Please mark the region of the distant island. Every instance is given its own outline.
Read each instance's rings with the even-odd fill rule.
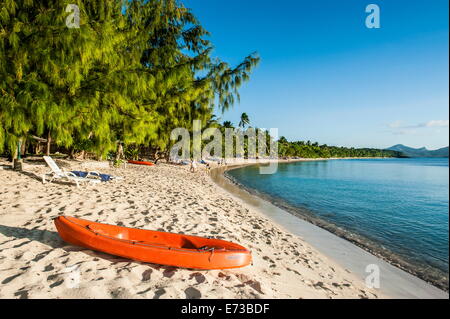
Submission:
[[[435,150],[428,150],[428,149],[424,147],[420,148],[413,148],[400,144],[398,144],[386,149],[386,150],[399,152],[403,157],[449,157],[449,147],[446,147]]]

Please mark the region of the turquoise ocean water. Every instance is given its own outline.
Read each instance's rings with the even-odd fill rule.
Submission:
[[[371,242],[371,248],[376,247],[383,254],[392,254],[407,262],[407,268],[412,266],[427,279],[448,281],[449,197],[449,167],[447,158],[416,158],[414,159],[363,159],[299,162],[280,164],[276,173],[272,175],[260,175],[258,166],[249,166],[228,171],[227,175],[245,187],[254,191],[272,201],[298,210],[300,215],[309,216]]]

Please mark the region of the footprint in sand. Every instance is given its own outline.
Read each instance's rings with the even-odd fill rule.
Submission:
[[[49,254],[52,250],[48,250],[50,251],[46,251],[41,253],[37,255],[36,255],[34,259],[31,260],[34,262],[36,262],[42,259]]]
[[[163,295],[166,293],[165,289],[161,288],[162,289],[158,289],[155,293],[153,299],[158,299]]]
[[[199,299],[201,298],[201,294],[199,290],[193,287],[189,287],[184,291],[186,296],[186,299]]]
[[[53,270],[54,270],[54,266],[53,268],[52,264],[48,264],[50,265],[46,265],[43,271],[46,272]]]
[[[151,287],[143,291],[137,292],[138,295],[144,294],[150,291],[152,288]]]
[[[142,274],[142,281],[149,281],[151,277],[152,271],[152,269],[149,269],[145,270]]]
[[[194,279],[196,280],[198,284],[200,284],[206,281],[206,277],[202,274],[199,272],[195,272],[197,273],[194,273],[190,275],[190,279],[196,278]]]
[[[21,273],[14,275],[7,278],[2,281],[1,284],[7,284],[13,280],[23,274]]]
[[[14,293],[14,296],[18,296],[20,300],[21,299],[28,299],[28,291],[24,290],[26,291],[20,290],[22,291],[18,291]]]
[[[30,241],[26,241],[12,247],[14,248],[18,248],[32,242],[31,239]]]
[[[222,279],[229,280],[231,279],[231,276],[223,273],[224,272],[219,272],[218,277]]]
[[[166,268],[163,273],[164,277],[170,278],[174,276],[177,270],[177,268],[173,267],[168,267],[170,268]]]
[[[249,286],[258,292],[258,293],[263,294],[263,293],[260,282],[254,280],[250,280],[244,283],[244,284]]]
[[[62,279],[54,283],[53,283],[48,287],[53,288],[59,286],[64,282],[64,279]]]

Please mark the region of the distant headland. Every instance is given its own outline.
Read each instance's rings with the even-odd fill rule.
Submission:
[[[400,144],[398,144],[391,147],[386,149],[386,150],[395,151],[399,152],[402,156],[407,157],[449,157],[449,147],[446,147],[435,150],[428,150],[428,149],[424,147],[420,148],[413,148]]]

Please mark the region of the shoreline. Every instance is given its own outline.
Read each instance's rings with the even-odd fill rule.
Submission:
[[[124,177],[119,181],[77,187],[72,183],[58,181],[42,184],[41,175],[49,170],[41,158],[24,160],[22,172],[5,169],[0,171],[0,274],[0,298],[145,298],[180,299],[203,298],[248,299],[298,299],[349,299],[386,298],[379,291],[367,287],[354,275],[301,238],[289,232],[256,209],[250,208],[215,184],[204,168],[192,174],[187,166],[176,166],[162,163],[149,167],[135,165],[119,168],[110,168],[108,162],[95,162],[55,159],[58,166],[66,170],[99,170],[103,173]],[[70,245],[61,240],[54,226],[53,218],[62,215],[76,217],[107,224],[222,239],[238,243],[252,251],[253,264],[243,268],[223,270],[193,270],[138,262]],[[0,165],[8,163],[0,159]]]
[[[305,209],[294,207],[278,200],[270,196],[242,185],[226,172],[246,166],[262,164],[265,163],[240,163],[240,164],[224,166],[215,168],[216,172],[212,173],[212,179],[220,186],[244,201],[250,202],[250,205],[263,208],[263,213],[273,216],[273,207],[269,207],[265,204],[261,205],[258,201],[265,202],[277,208],[280,214],[288,214],[297,219],[299,219],[354,246],[376,258],[399,271],[393,271],[393,280],[396,277],[405,277],[405,275],[397,272],[404,272],[412,277],[413,285],[418,287],[424,289],[424,296],[428,295],[427,291],[433,296],[448,298],[448,288],[445,283],[433,281],[433,277],[425,274],[426,269],[417,271],[409,262],[405,261],[399,256],[389,251],[383,255],[382,249],[378,248],[376,243],[365,238],[342,229],[333,224],[316,217]],[[329,159],[302,159],[299,161],[336,160],[333,158]],[[283,161],[278,163],[285,163],[298,162],[298,160]],[[224,178],[221,182],[218,174]],[[250,196],[257,198],[252,200],[248,197]],[[356,257],[361,257],[360,251]],[[426,285],[436,289],[429,289]],[[359,158],[345,158],[348,159],[361,159]],[[401,297],[405,295],[404,293],[399,295]],[[229,184],[224,185],[223,181]],[[385,268],[390,268],[385,265]]]

